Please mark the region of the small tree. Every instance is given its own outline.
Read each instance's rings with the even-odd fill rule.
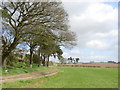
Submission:
[[[73,58],[71,56],[69,59],[71,62],[72,64],[73,62]]]
[[[76,58],[76,62],[77,64],[80,59],[78,58]]]
[[[66,62],[65,58],[62,56],[61,55],[60,60],[61,64],[65,64]]]
[[[73,60],[75,62],[73,62],[75,65],[76,61],[74,57]]]

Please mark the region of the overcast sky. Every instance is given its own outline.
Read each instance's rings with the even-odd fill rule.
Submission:
[[[76,46],[71,49],[69,49],[63,48],[64,54],[62,55],[66,58],[70,57],[74,57],[74,58],[78,57],[82,60],[79,60],[85,62],[94,61],[106,61],[104,62],[111,60],[118,61],[118,5],[117,7],[118,3],[116,2],[105,2],[102,0],[103,2],[98,2],[99,0],[96,2],[90,2],[86,1],[82,2],[77,2],[79,1],[74,2],[75,0],[67,2],[64,0],[62,0],[65,9],[68,13],[70,22],[69,23],[71,27],[70,30],[76,33],[77,35],[77,46]]]

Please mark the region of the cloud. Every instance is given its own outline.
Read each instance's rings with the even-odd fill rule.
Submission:
[[[70,29],[77,34],[77,46],[75,47],[71,50],[63,49],[65,51],[64,55],[67,57],[71,56],[76,57],[86,56],[90,57],[93,53],[94,56],[98,56],[105,57],[112,56],[117,58],[118,40],[118,25],[117,27],[118,19],[118,8],[115,8],[111,5],[99,2],[64,2],[64,6],[69,15],[69,18],[71,27]],[[103,58],[103,59],[107,60],[104,58]]]
[[[103,50],[109,47],[108,44],[105,43],[98,40],[92,40],[88,42],[87,41],[86,46],[90,48]]]
[[[109,37],[116,38],[118,37],[118,31],[116,30],[111,30],[110,32],[106,33],[96,33],[96,35],[94,36],[101,38],[105,38]]]
[[[80,8],[83,8],[80,6],[81,4],[79,6],[79,8],[76,5],[76,9],[78,10],[77,15],[73,10],[73,14],[70,14],[70,20],[71,30],[77,33],[78,39],[78,46],[82,46],[80,47],[83,48],[87,42],[94,39],[94,38],[98,38],[98,40],[100,35],[98,36],[95,34],[99,34],[104,35],[102,34],[107,35],[104,37],[108,38],[106,37],[108,36],[109,39],[109,36],[106,34],[103,33],[108,33],[112,30],[114,30],[114,31],[111,32],[115,32],[117,33],[117,9],[114,9],[112,6],[101,3],[90,3],[86,4],[88,5],[87,7],[85,3],[81,3],[85,6],[83,11],[79,11],[79,9]],[[75,4],[77,3],[73,3],[73,5]],[[116,31],[115,31],[114,29],[116,29]],[[69,6],[69,3],[68,4]],[[78,6],[78,3],[77,4]]]

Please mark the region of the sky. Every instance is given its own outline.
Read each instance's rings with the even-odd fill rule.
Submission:
[[[76,3],[75,0],[68,1],[62,0],[63,2],[64,9],[68,12],[69,16],[69,20],[70,30],[76,33],[77,37],[77,45],[75,46],[71,49],[66,48],[62,48],[63,52],[64,52],[63,55],[65,58],[71,57],[75,58],[79,57],[80,58],[80,62],[87,62],[91,61],[100,62],[106,62],[111,60],[114,61],[118,61],[118,5],[117,0],[115,1],[117,2],[109,2],[106,0],[102,0],[100,3],[100,0],[96,1],[92,0],[92,2],[88,2],[88,0],[79,0],[81,1],[76,0]]]
[[[66,58],[71,57],[76,58],[80,58],[80,62],[88,62],[93,61],[97,62],[118,61],[118,0],[62,0],[64,8],[69,15],[69,20],[70,30],[76,33],[77,39],[76,43],[78,44],[71,49],[62,47],[63,53],[64,51],[63,56]],[[51,57],[51,60],[54,61],[58,61],[58,60]]]

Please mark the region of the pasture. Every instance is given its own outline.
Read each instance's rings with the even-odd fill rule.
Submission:
[[[2,88],[117,88],[118,86],[118,69],[116,68],[97,68],[81,67],[55,67],[61,70],[60,71],[60,72],[55,75],[51,76],[46,76],[41,78],[25,80],[21,80],[13,82],[4,82],[2,86],[4,87]]]

